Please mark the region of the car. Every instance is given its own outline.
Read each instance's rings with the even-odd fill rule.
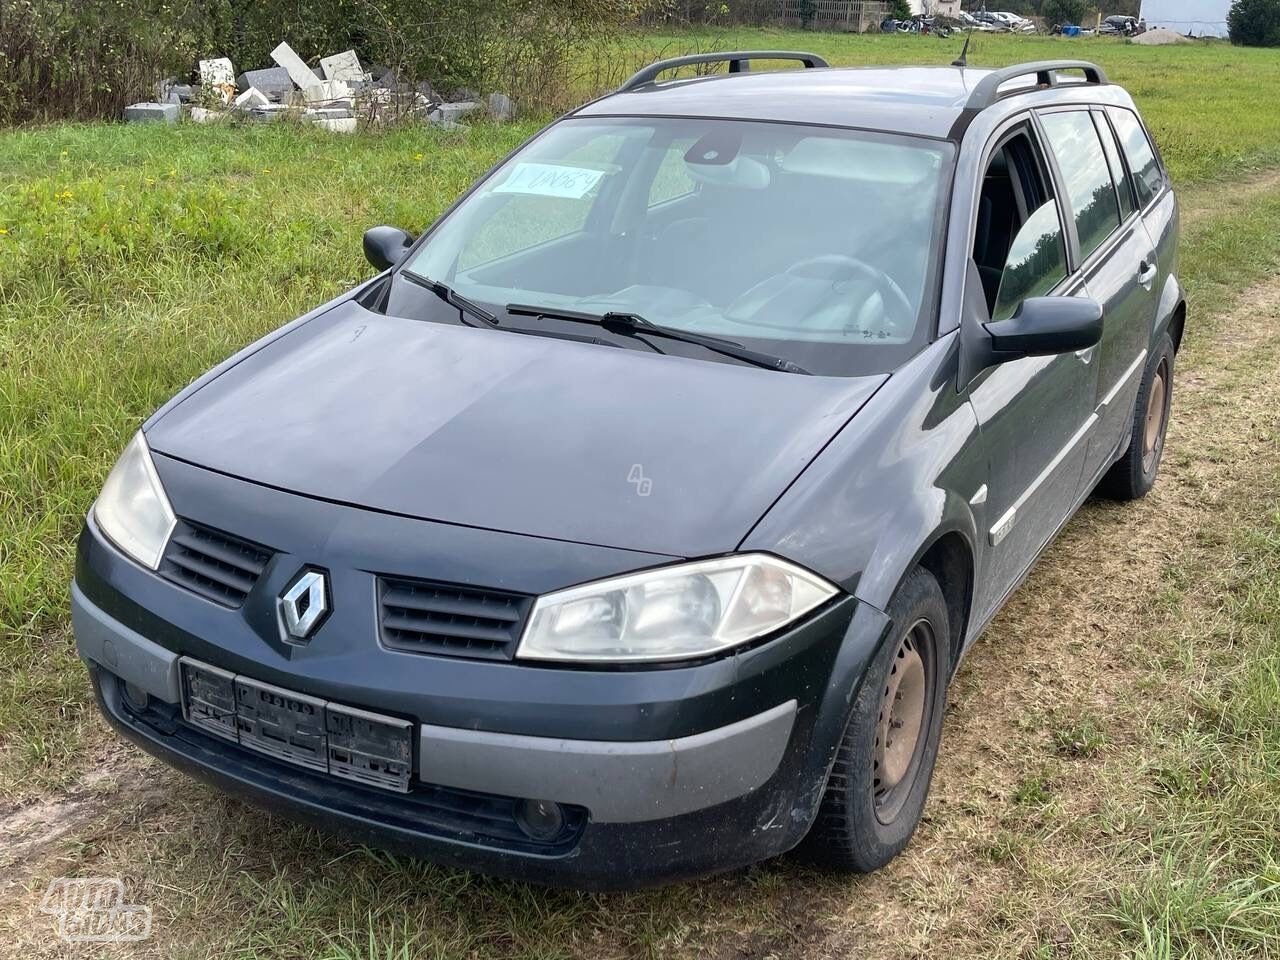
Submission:
[[[1006,32],[1010,30],[1009,24],[994,14],[985,10],[981,10],[969,14],[977,23],[984,24],[989,27],[991,31],[998,32]]]
[[[1005,29],[1003,25],[999,26],[966,11],[962,10],[956,13],[955,18],[957,29],[970,30],[977,32],[994,32]]]
[[[1092,490],[1124,501],[1145,495],[1159,471],[1187,306],[1178,277],[1178,207],[1164,166],[1130,96],[1090,62],[1048,61],[991,70],[964,66],[832,69],[816,54],[750,50],[663,60],[547,127],[479,180],[419,237],[384,225],[363,238],[376,275],[232,356],[163,404],[130,440],[85,519],[71,592],[74,634],[103,714],[122,735],[173,766],[261,805],[373,845],[494,875],[586,889],[631,888],[726,870],[791,851],[834,870],[875,871],[902,850],[919,824],[936,762],[949,680],[1003,604]],[[728,73],[662,80],[667,70],[727,63]],[[749,70],[760,60],[799,62],[795,70]]]
[[[1000,23],[1004,24],[1010,31],[1022,33],[1035,32],[1036,28],[1034,21],[1009,12],[993,12],[989,15]]]
[[[1114,36],[1134,36],[1141,32],[1140,23],[1137,17],[1121,15],[1113,15],[1104,18],[1097,31],[1099,35]]]

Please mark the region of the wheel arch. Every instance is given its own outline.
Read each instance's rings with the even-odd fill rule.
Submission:
[[[1167,332],[1173,342],[1175,353],[1179,350],[1183,335],[1186,316],[1186,302],[1185,293],[1176,276],[1170,274],[1161,289],[1152,330],[1152,344],[1156,343],[1162,333]]]
[[[1173,344],[1175,355],[1179,352],[1183,336],[1186,316],[1186,301],[1181,299],[1175,307],[1169,322],[1168,332]]]
[[[914,566],[923,567],[935,577],[943,593],[947,608],[950,651],[949,664],[953,672],[963,648],[972,608],[974,581],[974,555],[971,543],[959,530],[954,529],[939,533],[923,550]]]

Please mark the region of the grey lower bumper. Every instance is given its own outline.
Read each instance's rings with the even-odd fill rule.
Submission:
[[[793,699],[755,716],[699,735],[663,741],[631,742],[552,739],[423,725],[421,729],[420,777],[431,783],[510,796],[535,797],[585,806],[596,822],[632,822],[673,817],[734,799],[762,785],[777,769],[789,740],[798,704]]]
[[[791,699],[757,715],[717,729],[678,739],[639,742],[554,739],[421,724],[418,779],[431,784],[507,796],[544,799],[586,807],[596,823],[623,823],[663,819],[689,813],[734,799],[762,786],[778,768],[789,742],[798,705]],[[80,656],[165,702],[177,704],[181,698],[177,654],[158,645],[101,611],[72,583],[72,621]],[[377,703],[354,705],[376,710]]]
[[[178,669],[178,655],[160,646],[111,617],[86,598],[74,581],[71,586],[71,610],[73,630],[79,655],[83,660],[95,662],[122,679],[140,687],[150,695],[168,703],[179,703],[181,696]]]

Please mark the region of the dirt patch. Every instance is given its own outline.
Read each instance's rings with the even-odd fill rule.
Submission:
[[[1233,178],[1224,182],[1201,186],[1194,191],[1180,195],[1180,214],[1184,226],[1196,227],[1206,222],[1225,208],[1242,206],[1263,196],[1280,191],[1280,168],[1241,178]]]
[[[96,759],[69,790],[53,797],[15,807],[0,814],[0,899],[12,892],[12,887],[24,885],[24,879],[56,859],[66,844],[77,845],[92,840],[97,830],[114,820],[122,808],[134,809],[163,802],[168,792],[147,773],[153,764],[122,743],[108,741],[101,756]]]

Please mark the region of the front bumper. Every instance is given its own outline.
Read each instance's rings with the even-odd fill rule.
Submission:
[[[800,842],[812,821],[863,668],[890,626],[883,613],[847,598],[832,604],[783,636],[718,660],[678,667],[625,670],[565,668],[398,653],[378,646],[368,620],[371,592],[356,588],[335,597],[335,610],[321,632],[305,648],[273,644],[271,629],[257,630],[251,602],[243,611],[223,610],[131,563],[105,541],[90,519],[81,538],[73,598],[73,626],[104,714],[122,734],[171,764],[256,802],[378,846],[405,851],[434,861],[537,882],[596,889],[636,887],[731,868],[779,854]],[[201,732],[181,719],[180,655],[317,698],[411,720],[416,738],[411,791],[400,795],[299,768]],[[369,568],[342,554],[337,536],[319,546],[312,522],[299,549],[276,534],[281,561],[263,577],[269,600],[301,562],[324,562],[340,586]],[[511,811],[521,798],[556,801],[567,811],[567,830],[552,842],[536,842],[521,833]],[[264,515],[323,509],[331,526],[354,528],[368,516],[363,511],[257,490]],[[433,543],[455,558],[467,556],[456,529],[393,517],[427,556]],[[204,496],[202,522],[234,530],[234,517],[207,513],[215,498]],[[549,544],[559,566],[582,563],[576,547]],[[122,695],[124,682],[149,694],[146,709]],[[532,546],[524,542],[509,550],[537,570]],[[165,477],[171,498],[182,500],[184,485]],[[192,515],[193,505],[176,502],[180,514]],[[220,477],[222,485],[251,487]]]
[[[548,800],[588,810],[595,823],[623,823],[670,818],[732,800],[759,788],[777,771],[796,723],[797,701],[792,699],[748,718],[700,734],[657,741],[610,741],[542,737],[418,724],[415,747],[420,781],[471,792]],[[78,652],[83,660],[99,668],[99,683],[131,684],[161,703],[153,709],[181,708],[179,656],[108,616],[72,584],[72,619]],[[145,726],[149,710],[116,710],[116,721],[141,720]]]

